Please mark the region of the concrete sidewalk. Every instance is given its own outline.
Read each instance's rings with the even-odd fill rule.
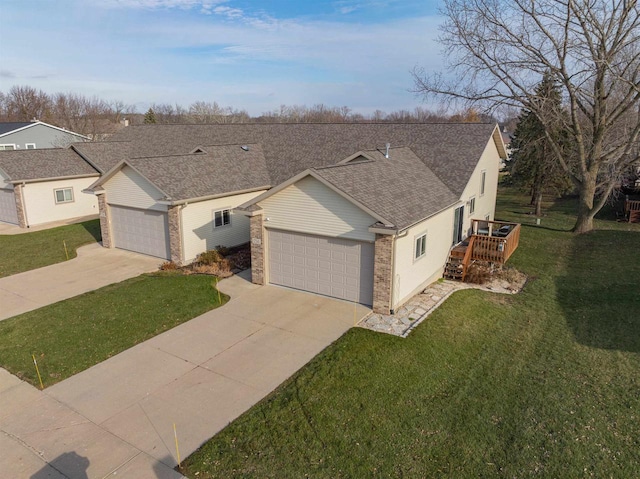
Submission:
[[[0,321],[71,297],[157,269],[162,260],[160,259],[123,250],[103,248],[100,244],[94,243],[78,249],[76,259],[17,274],[0,279]]]
[[[368,308],[332,299],[271,286],[256,286],[238,275],[220,282],[221,289],[233,298],[230,302],[49,388],[42,393],[23,383],[14,386],[16,397],[23,396],[25,400],[9,399],[7,403],[17,403],[10,415],[5,414],[5,396],[0,386],[2,450],[12,450],[9,461],[0,454],[0,470],[11,471],[12,477],[30,477],[37,461],[50,463],[61,457],[56,468],[62,475],[49,477],[73,477],[73,467],[85,467],[88,478],[101,478],[111,474],[130,478],[169,477],[177,462],[173,427],[175,423],[182,459],[192,453],[204,442],[269,393],[369,312]],[[23,469],[16,469],[16,450],[21,453]]]

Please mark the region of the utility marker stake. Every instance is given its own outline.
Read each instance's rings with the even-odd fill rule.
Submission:
[[[66,256],[66,259],[69,260],[69,256],[66,244],[66,240],[63,240],[63,243]]]
[[[177,436],[176,427],[175,423],[173,423],[174,434],[176,450],[177,454],[178,468],[182,467],[181,466],[180,452],[179,451],[178,440]]]
[[[217,292],[218,296],[218,300],[220,306],[221,304],[221,295],[218,287],[219,279],[216,275],[216,280],[215,285]]]
[[[33,361],[36,369],[37,374],[39,379],[41,390],[45,389],[44,388],[43,384],[37,363],[36,359],[34,354],[32,354]]]

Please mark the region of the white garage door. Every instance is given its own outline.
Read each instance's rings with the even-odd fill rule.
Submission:
[[[147,210],[110,205],[111,225],[115,247],[167,259],[170,258],[168,224],[167,212]]]
[[[9,223],[14,224],[18,224],[18,219],[15,200],[15,195],[13,190],[0,189],[0,221]]]
[[[299,233],[269,230],[268,234],[269,264],[269,283],[276,284],[369,305],[373,303],[373,279],[374,245],[371,243]]]

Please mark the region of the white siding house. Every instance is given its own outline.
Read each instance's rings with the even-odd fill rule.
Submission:
[[[221,245],[229,247],[240,245],[248,242],[250,237],[249,230],[249,219],[243,215],[232,211],[235,207],[252,199],[263,191],[227,196],[220,198],[192,203],[188,203],[180,210],[183,251],[182,263],[191,263],[197,255],[205,251],[213,249]],[[216,226],[214,220],[216,212],[221,212],[229,211],[229,223]]]
[[[24,200],[27,225],[32,226],[49,222],[66,220],[72,218],[98,215],[98,205],[95,196],[83,192],[89,185],[95,181],[95,177],[88,178],[66,179],[29,183],[25,184],[22,188],[22,193]]]
[[[376,219],[313,177],[308,176],[285,188],[276,195],[270,197],[261,202],[261,206],[265,212],[266,227],[270,229],[276,229],[373,242],[376,236],[368,230],[370,226]]]
[[[392,309],[396,309],[407,300],[431,283],[442,277],[443,268],[448,258],[452,244],[453,222],[453,208],[449,208],[410,228],[396,239],[394,246],[394,281],[393,288]],[[424,236],[424,254],[416,250],[417,241]]]

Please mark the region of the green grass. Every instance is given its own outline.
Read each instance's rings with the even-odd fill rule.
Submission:
[[[174,327],[220,305],[213,277],[196,275],[190,276],[166,273],[156,273],[143,275],[118,283],[5,320],[0,322],[0,366],[34,385],[39,385],[31,354],[35,354],[45,387],[69,377],[158,334]],[[220,295],[223,304],[229,299],[226,295]]]
[[[50,229],[14,235],[0,235],[0,278],[60,262],[67,260],[64,243],[66,243],[69,259],[77,257],[76,251],[78,247],[97,241],[101,238],[99,221],[98,219],[75,224],[62,226]]]
[[[509,189],[500,195],[498,217],[524,223],[520,246],[509,263],[528,274],[530,279],[523,292],[512,297],[470,290],[455,293],[405,340],[356,328],[348,332],[262,402],[250,410],[183,462],[182,472],[191,478],[260,478],[309,477],[317,478],[530,477],[637,477],[640,462],[640,226],[598,220],[599,231],[577,237],[566,231],[573,225],[573,199],[549,203],[541,227],[533,226],[524,197]]]

